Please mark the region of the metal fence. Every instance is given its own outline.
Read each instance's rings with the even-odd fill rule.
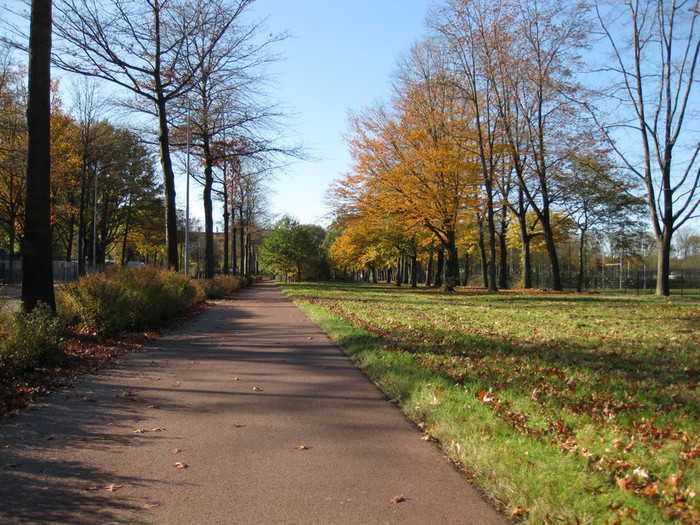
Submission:
[[[583,286],[583,291],[607,291],[620,293],[643,294],[651,294],[655,292],[656,286],[656,270],[644,269],[631,269],[623,266],[621,270],[620,265],[611,265],[588,271],[585,275]],[[696,294],[700,293],[700,269],[672,269],[669,278],[669,283],[672,294],[676,295],[692,293]],[[534,265],[532,273],[532,287],[542,289],[551,289],[552,285],[551,272],[547,266]],[[578,275],[577,271],[568,271],[566,269],[561,272],[562,283],[565,290],[573,290],[577,289]],[[481,275],[472,275],[470,285],[480,286],[481,282]],[[516,287],[520,276],[515,273],[511,273],[510,278],[511,286]]]
[[[19,284],[22,280],[22,261],[20,256],[11,257],[7,255],[0,255],[0,284]],[[53,262],[53,278],[55,282],[67,282],[76,280],[78,277],[78,265],[77,261],[68,261],[58,260]]]

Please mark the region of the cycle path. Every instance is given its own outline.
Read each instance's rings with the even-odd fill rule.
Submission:
[[[486,525],[507,523],[469,484],[433,444],[422,440],[419,431],[358,371],[342,353],[273,283],[262,283],[239,293],[234,300],[219,302],[177,330],[66,391],[53,394],[14,419],[0,421],[0,523],[121,524],[471,524]],[[404,496],[405,502],[389,503],[395,496]]]

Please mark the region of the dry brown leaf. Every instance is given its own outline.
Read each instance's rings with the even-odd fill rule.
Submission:
[[[395,496],[390,499],[389,502],[391,504],[396,504],[407,501],[406,500],[406,498],[402,495],[398,495],[400,496]]]
[[[151,432],[161,432],[166,431],[166,429],[161,427],[151,428]]]
[[[637,493],[641,495],[651,498],[655,497],[659,494],[658,489],[658,483],[654,482],[647,485]]]
[[[173,465],[177,468],[180,469],[184,469],[188,468],[188,465],[185,463],[181,462],[177,462]]]
[[[513,519],[522,517],[529,513],[529,508],[524,506],[519,506],[512,511],[510,517]]]
[[[254,391],[263,391],[264,389],[262,387],[258,386],[253,386],[252,389]]]
[[[240,378],[239,377],[235,377],[234,376],[233,381],[240,381]]]
[[[105,490],[109,491],[110,492],[114,492],[119,489],[123,487],[123,485],[121,484],[115,484],[113,483],[106,486],[105,485]]]
[[[161,504],[157,503],[146,503],[142,505],[142,508],[145,510],[151,510],[159,506]]]
[[[175,454],[177,454],[183,452],[183,449],[179,448],[174,448],[172,452]]]
[[[617,483],[618,487],[622,489],[623,491],[627,491],[631,489],[634,483],[634,480],[629,476],[625,476],[625,477],[617,479]]]
[[[138,433],[138,434],[142,433],[146,433],[149,431],[146,429],[142,428],[138,428],[133,430],[133,433]]]
[[[298,450],[307,450],[310,448],[305,445],[302,444],[295,447]]]

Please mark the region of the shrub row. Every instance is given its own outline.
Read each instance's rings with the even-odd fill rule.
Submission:
[[[5,312],[0,317],[0,365],[7,363],[17,369],[26,369],[46,363],[51,357],[56,355],[59,348],[64,330],[63,321],[58,317],[54,316],[49,307],[45,305],[41,305],[29,313],[13,313]]]
[[[31,313],[6,313],[0,316],[0,365],[9,364],[17,368],[28,368],[46,362],[47,356],[56,355],[62,335],[68,326],[104,336],[114,335],[119,332],[141,330],[160,325],[206,299],[216,299],[226,297],[243,286],[250,284],[248,279],[231,276],[219,276],[209,280],[191,280],[175,272],[148,267],[116,269],[106,273],[90,274],[62,288],[57,294],[58,317],[53,315],[48,307],[37,308]]]

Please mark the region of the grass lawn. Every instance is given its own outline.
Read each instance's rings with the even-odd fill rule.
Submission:
[[[283,285],[285,292],[347,351],[354,361],[432,439],[511,516],[526,523],[543,524],[699,523],[696,493],[700,491],[700,303],[697,298],[660,299],[649,297],[560,294],[484,293],[469,290],[446,296],[431,290],[414,290],[370,284],[303,283]]]

